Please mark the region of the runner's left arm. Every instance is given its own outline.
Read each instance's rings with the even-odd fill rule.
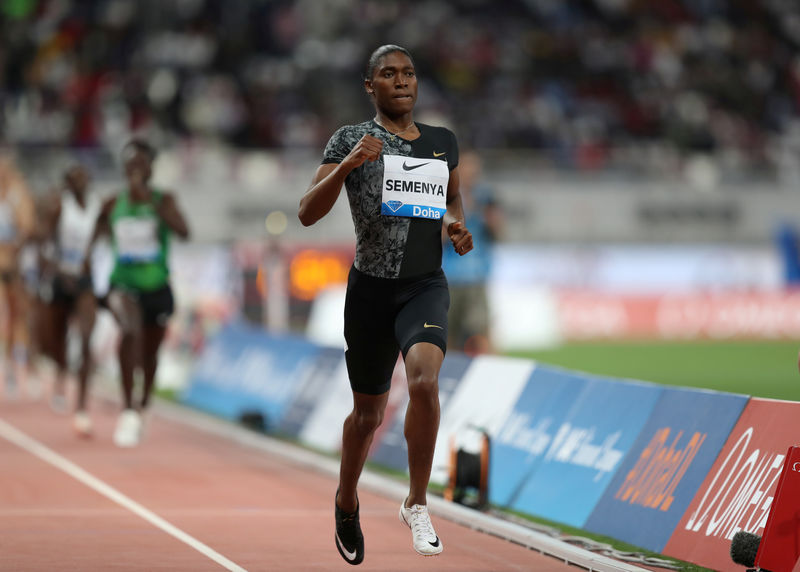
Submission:
[[[182,239],[188,239],[190,234],[189,228],[185,218],[179,208],[175,197],[170,193],[164,193],[161,199],[156,206],[157,213],[164,223],[177,235]]]
[[[473,241],[471,232],[465,227],[463,209],[459,190],[460,178],[457,166],[451,170],[448,182],[447,197],[446,202],[447,210],[443,217],[443,224],[456,252],[462,256],[473,249]]]

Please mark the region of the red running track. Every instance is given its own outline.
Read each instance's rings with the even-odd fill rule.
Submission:
[[[106,401],[93,402],[94,438],[82,440],[72,430],[69,417],[52,413],[44,402],[0,400],[0,571],[99,571],[115,570],[158,571],[246,570],[253,571],[354,570],[341,559],[334,546],[333,498],[337,480],[329,474],[227,438],[202,431],[157,413],[150,417],[144,442],[137,448],[122,450],[110,442],[118,407]],[[366,555],[361,570],[554,571],[576,570],[572,565],[504,540],[434,517],[434,523],[446,549],[441,555],[425,558],[412,551],[410,530],[397,519],[399,501],[361,490],[361,518],[366,541]]]

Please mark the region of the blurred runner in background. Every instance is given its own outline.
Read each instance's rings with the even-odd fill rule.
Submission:
[[[24,286],[27,334],[27,362],[26,379],[28,392],[31,397],[38,399],[42,393],[44,379],[40,368],[42,356],[52,357],[51,345],[52,329],[47,309],[52,297],[52,282],[54,267],[54,250],[48,226],[48,221],[52,210],[55,193],[51,192],[34,197],[34,226],[20,252],[19,259],[20,272]]]
[[[15,398],[18,392],[17,381],[18,370],[26,365],[27,360],[28,326],[26,319],[27,298],[20,270],[20,253],[34,228],[35,207],[31,193],[23,177],[10,158],[5,156],[0,156],[0,286],[4,305],[3,336],[5,345],[4,366],[5,394],[7,398]]]
[[[172,194],[153,187],[149,183],[156,154],[155,149],[145,141],[134,139],[125,146],[122,153],[127,188],[105,201],[98,217],[92,242],[104,233],[110,236],[114,263],[109,282],[108,305],[122,333],[118,351],[123,397],[123,408],[114,435],[114,442],[121,447],[137,446],[142,436],[143,426],[142,415],[148,407],[158,364],[158,352],[165,335],[167,323],[174,310],[174,301],[169,279],[169,251],[170,237],[173,233],[185,240],[189,235],[188,225]],[[134,401],[134,387],[136,374],[143,376],[141,398]]]
[[[57,371],[51,403],[55,411],[67,411],[65,391],[68,372],[68,335],[73,321],[80,338],[80,362],[78,368],[78,390],[73,424],[75,429],[80,435],[87,436],[92,433],[92,423],[87,411],[88,386],[92,368],[90,340],[95,321],[96,307],[88,248],[101,205],[99,199],[88,191],[89,177],[87,170],[82,165],[73,165],[64,173],[64,189],[54,198],[47,222],[47,241],[54,245],[53,258],[54,265],[51,294],[45,316],[50,327],[49,338],[49,349],[57,366]]]

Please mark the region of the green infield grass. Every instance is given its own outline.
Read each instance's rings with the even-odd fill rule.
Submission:
[[[674,386],[702,388],[768,398],[800,401],[800,374],[798,370],[798,352],[800,345],[799,341],[707,341],[673,342],[651,341],[571,343],[556,348],[514,352],[509,355],[533,359],[541,363],[617,378],[627,378]]]

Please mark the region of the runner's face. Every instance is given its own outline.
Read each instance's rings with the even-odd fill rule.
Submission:
[[[136,149],[136,151],[132,153],[125,163],[125,171],[129,179],[133,176],[139,176],[143,182],[148,182],[152,172],[151,158],[145,153]]]
[[[376,106],[390,116],[401,115],[412,111],[417,98],[417,78],[413,64],[409,58],[401,52],[393,52],[383,56],[371,79],[366,82],[367,91],[373,91]]]

